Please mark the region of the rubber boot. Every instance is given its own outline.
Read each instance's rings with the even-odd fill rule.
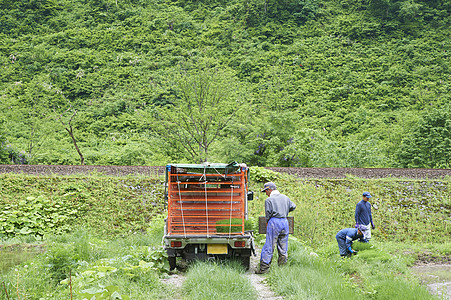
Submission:
[[[269,272],[270,266],[270,265],[265,263],[262,261],[260,261],[260,265],[259,269],[254,273],[259,274],[264,274]]]
[[[278,260],[278,265],[281,266],[286,264],[287,262],[287,256],[279,255]]]

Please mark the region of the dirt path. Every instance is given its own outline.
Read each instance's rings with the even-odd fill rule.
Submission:
[[[263,275],[259,275],[250,273],[251,274],[247,274],[252,284],[255,288],[258,294],[258,299],[283,299],[283,297],[279,296],[275,296],[272,290],[268,287],[264,281],[265,281],[265,277]]]
[[[249,279],[251,283],[257,291],[258,297],[259,300],[268,299],[270,300],[283,299],[283,297],[274,295],[274,293],[265,282],[266,275],[259,275],[255,274],[258,264],[260,258],[260,254],[257,248],[256,252],[257,256],[251,256],[250,268],[245,274]],[[168,286],[173,294],[168,298],[179,300],[183,299],[180,292],[182,288],[184,282],[186,278],[184,273],[180,273],[171,275],[167,278],[162,279],[161,281]]]
[[[265,299],[273,300],[278,299],[282,299],[284,298],[275,296],[268,286],[265,282],[265,276],[261,275],[254,274],[254,271],[248,271],[245,275],[247,276],[252,284],[256,290],[258,294],[258,299],[262,300]],[[183,284],[186,278],[183,274],[175,274],[161,280],[164,284],[168,285],[173,293],[173,295],[168,298],[179,300],[183,299],[180,292]]]
[[[258,294],[258,299],[262,300],[263,299],[268,299],[272,300],[277,299],[284,299],[280,296],[275,296],[274,292],[273,292],[265,282],[266,275],[258,275],[254,273],[257,269],[260,257],[260,253],[259,249],[256,249],[256,256],[251,256],[250,269],[245,273],[248,277],[255,288]]]
[[[179,300],[183,299],[181,295],[181,292],[182,286],[186,278],[183,273],[179,273],[181,274],[175,274],[171,275],[167,278],[160,279],[162,283],[166,284],[171,292],[166,299],[170,299]]]

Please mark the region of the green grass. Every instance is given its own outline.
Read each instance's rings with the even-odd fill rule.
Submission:
[[[257,294],[249,279],[245,276],[242,266],[235,262],[224,263],[206,262],[197,262],[190,267],[187,273],[187,276],[183,286],[183,292],[187,299],[228,299],[232,300],[237,299],[257,299]]]
[[[372,261],[379,261],[386,262],[391,260],[392,256],[388,253],[387,252],[380,249],[373,243],[368,243],[354,242],[353,245],[353,249],[359,251],[357,255],[359,259],[361,259],[367,261],[367,262]]]
[[[415,282],[410,282],[401,278],[390,276],[368,283],[368,289],[372,288],[375,290],[372,292],[370,291],[369,295],[371,299],[390,300],[403,300],[407,299],[418,300],[435,299],[439,299],[433,296],[427,291],[425,287],[419,285]]]
[[[361,295],[354,285],[352,281],[344,277],[338,272],[334,270],[334,263],[329,260],[321,258],[310,252],[299,242],[293,239],[289,241],[289,258],[287,266],[278,267],[276,263],[272,265],[272,269],[268,277],[269,282],[276,294],[281,295],[289,299],[360,299]]]
[[[330,257],[330,261],[334,261],[336,270],[358,281],[358,286],[367,299],[436,299],[430,294],[425,287],[420,285],[418,279],[414,276],[409,267],[413,258],[410,254],[398,255],[393,254],[392,246],[399,247],[399,244],[388,244],[383,242],[356,243],[352,246],[359,251],[357,255],[346,259],[341,259]]]
[[[289,260],[287,265],[280,267],[273,265],[268,277],[268,281],[276,294],[281,295],[288,299],[415,299],[437,299],[428,292],[426,288],[420,285],[418,279],[411,273],[405,258],[392,256],[378,245],[373,245],[358,243],[354,247],[360,250],[358,254],[350,258],[342,258],[338,256],[338,247],[335,254],[329,254],[332,247],[328,246],[322,252],[314,253],[295,239],[291,239],[289,246]]]
[[[38,196],[42,194],[53,201],[84,203],[84,215],[71,224],[71,232],[58,235],[45,234],[42,239],[22,234],[2,241],[3,246],[0,252],[0,282],[4,282],[9,296],[20,294],[22,299],[69,299],[69,271],[71,275],[74,298],[84,292],[94,292],[106,286],[113,286],[123,298],[138,299],[172,299],[181,294],[187,299],[256,299],[257,294],[239,264],[198,263],[191,266],[186,273],[187,278],[181,290],[162,284],[159,277],[165,276],[168,267],[161,244],[165,216],[158,182],[148,178],[114,178],[98,176],[52,177],[38,178],[26,175],[1,176],[4,180],[2,205],[26,199],[27,195]],[[447,179],[440,190],[435,190],[425,181],[398,180],[394,179],[366,180],[349,178],[345,180],[300,180],[282,175],[276,183],[297,205],[295,212],[295,231],[289,241],[289,263],[283,267],[273,265],[266,279],[275,293],[290,299],[434,299],[412,274],[410,268],[417,259],[437,261],[451,254],[451,243],[445,239],[449,236],[449,207],[439,210],[443,199],[449,199],[449,191],[442,187],[450,185]],[[359,253],[351,258],[343,260],[339,255],[335,235],[339,229],[353,226],[353,212],[362,190],[369,190],[375,195],[372,201],[379,205],[373,214],[376,226],[370,244],[355,242],[353,246]],[[245,224],[256,230],[258,215],[264,215],[264,195],[257,192],[254,200],[248,204],[252,219]],[[265,235],[255,234],[256,243],[262,245]],[[428,201],[431,211],[418,205],[418,201]],[[406,199],[417,204],[407,207],[395,205],[405,203]],[[152,188],[157,188],[154,194],[145,194]],[[252,183],[257,189],[261,183]]]

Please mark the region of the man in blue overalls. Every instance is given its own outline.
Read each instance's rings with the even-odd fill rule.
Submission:
[[[362,225],[361,225],[356,228],[346,228],[341,230],[336,234],[336,238],[338,245],[340,254],[342,257],[349,256],[350,256],[357,253],[356,251],[352,249],[352,242],[363,237],[366,226]]]
[[[275,246],[277,245],[278,255],[278,264],[283,266],[287,261],[288,240],[289,232],[289,226],[287,218],[289,212],[294,210],[296,206],[288,197],[280,193],[273,182],[267,182],[261,191],[266,193],[268,197],[265,201],[265,216],[267,224],[266,231],[266,241],[261,252],[260,269],[255,272],[259,274],[267,273],[269,270]]]

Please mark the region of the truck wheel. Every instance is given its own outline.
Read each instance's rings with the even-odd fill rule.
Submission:
[[[174,256],[175,257],[170,256],[169,258],[168,256],[169,268],[170,270],[174,270],[176,267],[176,257]]]
[[[242,256],[241,259],[241,263],[245,269],[245,270],[249,270],[250,266],[250,256]]]

